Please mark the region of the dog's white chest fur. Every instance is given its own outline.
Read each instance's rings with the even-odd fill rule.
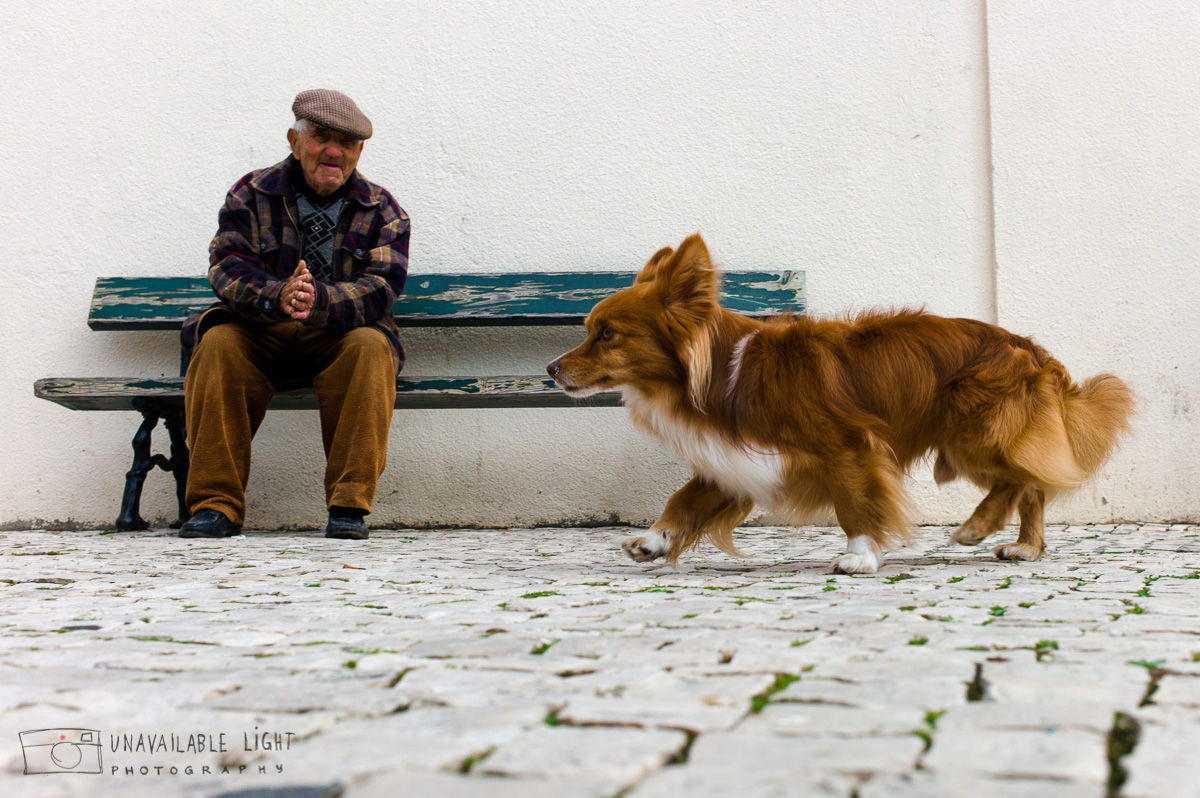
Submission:
[[[768,507],[775,504],[782,486],[784,462],[781,454],[772,450],[748,449],[734,445],[718,434],[703,431],[681,422],[634,389],[622,388],[623,400],[633,416],[680,459],[690,464],[697,474],[713,482],[730,495],[749,498],[761,506]]]

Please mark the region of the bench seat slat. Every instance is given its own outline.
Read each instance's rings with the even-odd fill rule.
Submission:
[[[548,378],[535,376],[495,376],[491,377],[402,377],[397,379],[396,409],[592,407],[620,407],[620,393],[606,392],[581,400],[571,399]],[[154,379],[122,378],[49,378],[35,382],[35,395],[75,410],[132,410],[134,398],[147,398],[164,405],[183,407],[183,377],[163,377]],[[310,386],[279,391],[270,404],[271,409],[313,409],[317,407],[316,397]]]
[[[510,326],[569,325],[581,323],[596,302],[633,282],[633,272],[571,272],[563,273],[455,274],[411,274],[393,309],[398,326]],[[186,315],[209,306],[216,300],[206,279],[191,277],[97,278],[88,323],[95,330],[179,329]],[[803,271],[727,272],[722,275],[722,304],[729,309],[752,316],[775,315],[783,308],[799,313],[805,308]]]

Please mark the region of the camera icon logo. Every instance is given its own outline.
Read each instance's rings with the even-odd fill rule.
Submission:
[[[102,774],[101,737],[99,730],[81,729],[45,729],[20,732],[19,736],[24,754],[25,774],[44,774],[65,773]]]

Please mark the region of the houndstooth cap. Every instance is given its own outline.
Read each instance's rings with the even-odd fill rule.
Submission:
[[[372,124],[350,97],[336,91],[325,89],[314,89],[301,92],[296,96],[292,108],[297,120],[305,119],[361,140],[369,139],[373,132]]]

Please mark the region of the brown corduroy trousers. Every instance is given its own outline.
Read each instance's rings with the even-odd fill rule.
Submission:
[[[251,442],[279,383],[296,379],[311,379],[317,397],[327,466],[324,479],[327,505],[371,510],[378,479],[385,468],[389,427],[395,399],[395,371],[390,347],[382,332],[368,326],[340,332],[314,328],[293,320],[266,325],[247,325],[232,321],[207,329],[194,351],[185,376],[185,412],[191,455],[185,500],[191,514],[203,509],[219,510],[236,525],[244,524],[245,494],[250,468]]]

